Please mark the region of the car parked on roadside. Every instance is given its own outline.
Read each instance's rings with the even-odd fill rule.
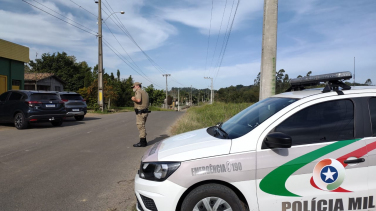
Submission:
[[[63,120],[66,116],[66,112],[64,103],[56,92],[42,91],[11,90],[0,95],[0,122],[5,123],[13,123],[17,129],[23,129],[27,128],[31,122],[42,122],[49,121],[54,126],[62,126]]]
[[[83,119],[87,112],[87,107],[86,100],[79,94],[75,92],[60,92],[58,93],[61,99],[65,104],[65,107],[67,111],[66,116],[69,117],[73,117],[78,121],[84,120]]]
[[[290,81],[291,86],[286,92],[269,97],[250,106],[223,123],[171,137],[157,143],[146,151],[141,160],[140,168],[135,177],[135,191],[138,211],[221,211],[225,210],[240,211],[334,211],[361,210],[376,211],[376,88],[371,86],[365,87],[351,87],[343,81],[352,78],[350,71],[298,78]],[[325,88],[308,88],[319,84],[325,82]]]

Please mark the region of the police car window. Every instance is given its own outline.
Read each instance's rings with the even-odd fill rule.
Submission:
[[[354,138],[354,106],[352,101],[348,100],[339,100],[337,101],[330,101],[314,105],[304,109],[293,115],[276,127],[274,132],[281,132],[291,136],[293,145],[297,145],[317,143],[332,141],[336,141],[352,139]]]
[[[9,101],[17,101],[21,100],[22,96],[23,95],[17,92],[12,92],[9,98]]]
[[[240,137],[246,134],[251,131],[255,128],[259,126],[260,124],[279,111],[292,103],[297,101],[299,99],[283,98],[279,98],[271,97],[273,98],[268,98],[258,102],[249,107],[237,114],[233,117],[227,121],[223,123],[222,128],[228,135],[232,139]]]
[[[372,124],[373,136],[376,136],[376,98],[371,98],[369,102],[369,107],[370,111],[371,119]]]

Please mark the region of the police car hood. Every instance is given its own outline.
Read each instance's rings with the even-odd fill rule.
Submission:
[[[197,130],[185,133],[168,138],[158,143],[153,146],[144,154],[143,158],[143,162],[168,161],[183,161],[213,156],[229,154],[231,146],[231,139],[222,139],[216,138],[207,133],[207,128]]]

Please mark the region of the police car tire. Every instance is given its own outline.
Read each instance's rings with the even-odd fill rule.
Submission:
[[[194,189],[187,195],[182,204],[181,211],[192,211],[197,203],[203,199],[209,197],[216,197],[220,198],[224,200],[230,205],[232,210],[237,211],[247,211],[247,209],[245,205],[244,204],[234,192],[229,188],[223,185],[217,184],[205,184]]]

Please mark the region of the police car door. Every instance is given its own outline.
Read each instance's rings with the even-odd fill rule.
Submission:
[[[368,205],[369,210],[376,210],[376,97],[371,97],[373,98],[367,99],[366,105],[367,104],[369,109],[363,109],[366,111],[365,114],[365,119],[370,119],[367,116],[371,118],[371,121],[369,121],[371,124],[371,132],[370,130],[371,137],[366,138],[365,141],[367,145],[368,154],[367,159],[368,161],[369,159],[369,171],[368,176],[370,193],[369,200],[369,207]]]
[[[364,158],[366,152],[364,140],[357,136],[357,131],[355,127],[357,121],[362,121],[362,117],[357,117],[357,100],[347,99],[342,95],[331,101],[317,100],[306,103],[296,108],[284,115],[266,129],[259,139],[257,157],[257,177],[259,208],[262,211],[280,210],[285,211],[329,211],[352,210],[364,210],[368,199],[367,174],[367,162]],[[276,138],[280,141],[285,138],[285,145],[281,144],[277,146],[267,142]],[[291,148],[279,148],[288,146],[288,137],[291,137],[292,143]]]

